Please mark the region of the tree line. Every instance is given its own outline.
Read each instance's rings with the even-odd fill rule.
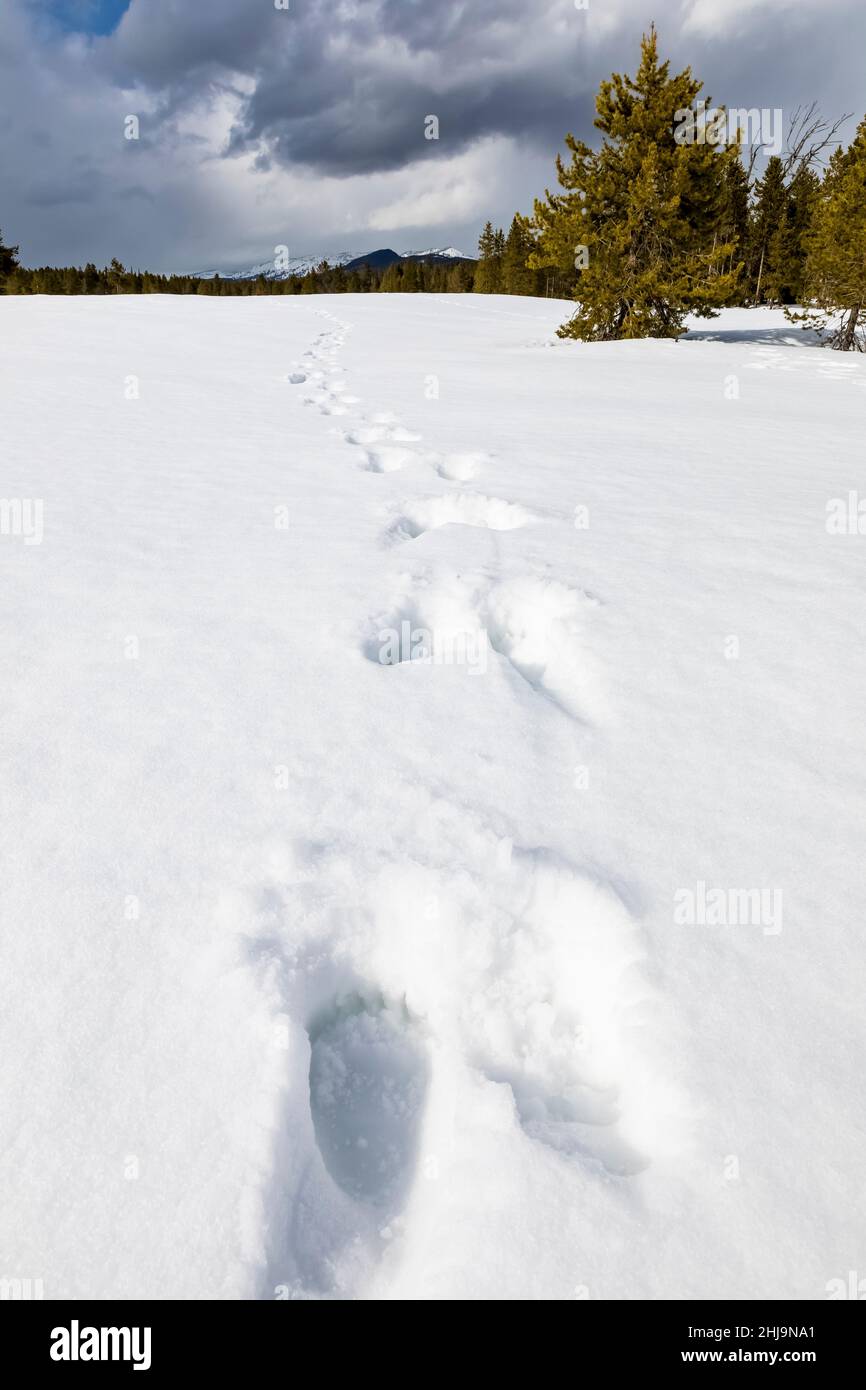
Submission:
[[[488,221],[480,237],[477,260],[446,265],[402,260],[384,268],[361,266],[349,270],[323,262],[307,275],[246,280],[156,274],[129,270],[115,260],[108,266],[22,268],[15,247],[0,246],[0,291],[13,294],[102,294],[159,293],[234,296],[363,292],[506,294],[574,298],[575,310],[559,335],[588,340],[681,336],[688,314],[710,318],[726,305],[780,305],[834,348],[866,350],[866,117],[846,150],[835,138],[845,116],[831,125],[817,115],[814,105],[794,115],[784,153],[769,156],[760,179],[754,176],[760,144],[753,144],[748,165],[743,163],[744,131],[727,131],[725,138],[705,138],[708,101],[698,99],[703,85],[688,68],[675,75],[660,57],[655,27],[643,38],[636,76],[614,74],[599,86],[595,124],[603,137],[597,150],[569,134],[565,141],[570,159],[556,158],[558,189],[537,200],[530,216],[515,214],[507,234]],[[725,116],[724,108],[711,108],[716,120]]]
[[[559,189],[536,201],[532,216],[516,215],[507,237],[488,222],[481,236],[475,290],[487,293],[535,294],[564,291],[577,302],[572,318],[559,329],[560,336],[591,340],[681,336],[688,314],[711,318],[725,305],[784,305],[791,319],[816,329],[822,342],[836,348],[866,350],[866,117],[846,150],[835,138],[846,115],[830,125],[811,108],[794,113],[784,154],[771,154],[759,179],[753,176],[760,145],[753,146],[748,167],[741,158],[744,132],[738,128],[721,139],[702,139],[707,102],[697,100],[702,87],[689,68],[674,76],[659,56],[655,27],[642,40],[640,65],[634,78],[615,74],[599,86],[595,124],[603,136],[598,150],[568,134],[569,160],[556,159]],[[717,130],[725,123],[725,108],[712,108]]]
[[[408,261],[395,263],[385,268],[362,266],[348,270],[324,261],[307,274],[295,274],[278,280],[262,274],[250,279],[226,279],[217,274],[209,279],[191,275],[165,275],[128,269],[115,259],[104,269],[90,263],[84,267],[55,267],[25,268],[17,260],[18,247],[4,247],[0,232],[0,291],[9,294],[92,295],[132,294],[193,294],[223,297],[336,293],[399,292],[465,293],[473,290],[475,263],[463,260],[452,265]]]

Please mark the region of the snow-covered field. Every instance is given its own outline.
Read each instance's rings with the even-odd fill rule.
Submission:
[[[828,1281],[866,1270],[863,1182],[863,891],[866,536],[827,530],[827,504],[862,487],[866,361],[818,351],[773,311],[732,311],[684,341],[582,346],[552,337],[568,306],[519,298],[351,296],[260,299],[0,299],[2,706],[2,980],[0,984],[0,1278],[43,1280],[45,1297],[536,1299],[826,1296]]]

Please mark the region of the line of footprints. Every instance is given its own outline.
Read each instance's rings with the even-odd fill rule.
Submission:
[[[604,705],[603,691],[585,642],[586,627],[599,603],[592,595],[553,580],[529,576],[490,585],[455,575],[451,582],[422,583],[391,612],[379,616],[364,652],[370,659],[388,665],[437,654],[415,646],[399,646],[391,652],[377,640],[377,631],[421,631],[447,647],[456,637],[487,641],[535,691],[572,718],[584,723],[601,716]],[[480,451],[444,455],[416,447],[423,441],[389,412],[361,413],[361,399],[349,391],[338,357],[351,327],[325,312],[334,327],[323,330],[287,376],[291,384],[305,387],[304,403],[326,417],[347,419],[341,435],[347,444],[359,450],[361,467],[374,474],[392,473],[414,464],[432,468],[439,476],[465,490],[408,500],[385,534],[386,544],[408,543],[439,527],[455,523],[502,533],[540,522],[544,519],[520,504],[465,489],[491,459]]]
[[[653,1002],[641,968],[643,954],[638,929],[616,891],[548,850],[507,846],[487,827],[464,824],[466,812],[439,804],[438,814],[459,817],[454,842],[489,840],[492,879],[479,888],[497,909],[488,914],[454,901],[455,920],[468,910],[488,949],[464,961],[465,991],[452,1003],[430,999],[427,1026],[442,1008],[458,1012],[438,1022],[461,1037],[465,1056],[488,1080],[510,1087],[518,1120],[529,1137],[571,1159],[588,1163],[611,1177],[639,1173],[650,1159],[630,1121],[652,1082],[652,1062],[631,1046]],[[423,1031],[399,1001],[389,1000],[370,982],[359,980],[338,990],[293,960],[292,978],[303,983],[310,1050],[309,1091],[312,1121],[324,1167],[347,1198],[397,1219],[414,1174],[430,1066]],[[589,628],[600,605],[592,596],[554,580],[531,575],[500,581],[452,574],[450,578],[423,576],[398,609],[379,622],[397,630],[405,620],[432,633],[473,624],[510,665],[517,695],[526,699],[527,688],[579,723],[602,721],[609,702],[592,657]],[[383,538],[386,545],[409,545],[435,528],[457,523],[504,532],[546,520],[520,505],[465,488],[490,460],[484,452],[442,456],[418,448],[422,441],[390,413],[362,413],[360,398],[349,392],[338,358],[351,327],[325,312],[331,324],[294,366],[288,379],[323,416],[346,420],[341,437],[360,454],[360,466],[375,474],[394,472],[414,463],[459,486],[446,494],[409,499]],[[411,867],[392,865],[372,896],[379,902],[428,890],[428,878],[410,882]],[[279,916],[292,914],[288,889],[276,883],[267,889],[268,913],[276,896]],[[373,639],[365,655],[384,664],[388,663]],[[313,882],[291,888],[291,894],[315,893]],[[293,1017],[299,1005],[287,996],[284,1009]],[[315,902],[303,903],[304,920],[311,920]],[[329,877],[328,864],[322,861],[315,878]],[[343,882],[339,863],[334,866],[335,882]]]

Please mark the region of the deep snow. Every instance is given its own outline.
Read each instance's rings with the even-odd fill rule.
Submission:
[[[10,504],[0,536],[2,612],[0,1278],[43,1279],[45,1296],[451,1298],[825,1297],[828,1281],[863,1267],[863,918],[864,535],[827,531],[827,504],[861,487],[866,362],[817,350],[773,311],[731,311],[686,341],[583,346],[553,339],[567,305],[488,297],[348,296],[233,300],[0,298],[3,500],[44,504],[42,541]]]

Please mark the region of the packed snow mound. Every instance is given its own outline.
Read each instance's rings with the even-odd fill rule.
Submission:
[[[45,1296],[310,1299],[822,1298],[862,1251],[860,1102],[864,945],[859,867],[864,809],[861,475],[866,361],[821,352],[773,311],[730,311],[675,342],[583,345],[554,337],[569,305],[513,297],[342,296],[332,298],[0,298],[4,472],[0,535],[4,669],[2,818],[4,969],[0,978],[4,1278],[42,1278]]]

